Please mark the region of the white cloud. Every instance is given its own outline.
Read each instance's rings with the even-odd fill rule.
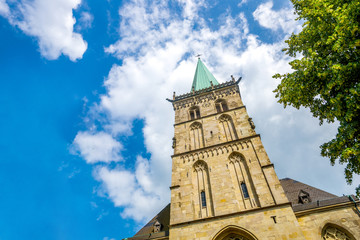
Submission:
[[[162,205],[166,204],[169,200],[169,198],[162,198],[158,193],[164,190],[163,189],[155,187],[150,179],[149,174],[150,169],[147,160],[140,157],[137,158],[137,169],[135,173],[126,170],[114,169],[110,169],[107,167],[101,167],[96,169],[95,176],[98,180],[102,182],[102,191],[114,202],[115,206],[123,207],[125,210],[120,214],[125,218],[132,218],[137,221],[144,221],[148,220],[148,217],[157,213],[160,209]]]
[[[269,1],[258,6],[253,14],[254,18],[258,21],[261,26],[275,31],[281,29],[286,33],[298,32],[301,28],[300,24],[295,21],[296,15],[294,15],[294,9],[290,8],[281,9],[277,11],[272,10],[273,2]]]
[[[6,2],[6,0],[0,0],[0,15],[6,17],[8,16],[10,11],[9,7]]]
[[[244,4],[248,2],[248,0],[242,0],[238,3],[238,7],[240,7]]]
[[[178,2],[182,4],[183,8],[183,11],[182,11],[184,19],[192,19],[196,18],[199,8],[205,6],[205,4],[204,0],[192,1],[194,0],[178,0]]]
[[[91,133],[89,132],[78,132],[74,140],[73,144],[74,150],[80,154],[86,161],[86,162],[91,164],[99,162],[106,162],[117,161],[121,160],[119,153],[122,149],[122,145],[114,139],[111,135],[104,132]]]
[[[84,29],[90,28],[92,27],[92,23],[94,19],[93,15],[91,13],[87,12],[81,12],[81,15],[79,21],[79,30]]]
[[[7,6],[4,0],[0,0],[0,14],[6,17],[12,25],[19,27],[23,32],[30,36],[36,37],[38,41],[41,54],[46,58],[51,60],[56,59],[62,54],[66,55],[73,61],[81,59],[87,48],[87,44],[79,33],[74,32],[73,28],[76,21],[72,11],[78,7],[81,1],[82,0],[54,0],[50,1],[46,0],[22,1],[16,4],[10,9],[5,6]]]
[[[233,16],[228,12],[224,13],[224,20],[217,30],[210,28],[204,19],[186,18],[186,8],[201,11],[201,7],[193,8],[191,1],[187,1],[183,8],[181,15],[169,9],[165,1],[149,3],[139,0],[134,0],[125,4],[119,11],[121,19],[119,40],[105,50],[123,60],[121,65],[113,65],[104,83],[106,92],[91,110],[107,117],[100,127],[112,135],[127,134],[126,130],[137,117],[144,120],[143,132],[147,151],[152,154],[150,159],[137,157],[135,170],[128,169],[125,162],[118,163],[116,168],[102,167],[96,171],[97,179],[102,182],[103,189],[115,205],[122,208],[122,216],[141,221],[148,219],[169,201],[169,190],[171,171],[171,139],[173,135],[173,125],[174,117],[171,104],[164,99],[171,98],[172,92],[189,93],[196,65],[196,53],[203,53],[202,59],[220,83],[229,80],[231,75],[244,77],[241,83],[241,93],[249,114],[253,118],[271,159],[276,164],[279,177],[290,177],[308,183],[316,182],[317,186],[338,193],[344,190],[344,181],[341,170],[329,167],[328,159],[320,159],[318,146],[334,135],[336,127],[327,125],[320,127],[306,110],[283,109],[276,101],[273,91],[278,84],[277,80],[272,79],[272,74],[289,71],[288,59],[281,51],[286,33],[281,33],[281,40],[272,44],[265,44],[255,35],[249,32],[247,20],[241,12]],[[277,25],[287,31],[298,23],[290,23],[289,16],[279,14]],[[259,16],[272,7],[268,4],[257,11]],[[325,183],[321,180],[330,175],[334,176]],[[133,158],[141,153],[133,152]],[[317,167],[309,169],[309,165]]]

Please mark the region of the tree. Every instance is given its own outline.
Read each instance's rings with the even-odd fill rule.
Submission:
[[[332,165],[338,160],[340,164],[346,164],[345,171],[345,177],[348,184],[352,184],[353,174],[360,174],[360,144],[359,140],[360,130],[360,84],[359,80],[360,74],[360,30],[359,26],[360,18],[360,0],[291,0],[294,6],[295,12],[298,16],[297,20],[305,21],[301,33],[291,35],[289,39],[285,41],[288,45],[283,51],[291,57],[301,56],[300,58],[290,62],[293,72],[281,75],[277,74],[272,77],[281,79],[281,82],[274,91],[279,102],[286,106],[292,106],[298,109],[302,106],[309,108],[314,117],[318,118],[321,124],[325,121],[330,123],[337,121],[339,125],[336,137],[330,141],[321,145],[321,155],[329,158]],[[356,191],[360,196],[360,184]]]

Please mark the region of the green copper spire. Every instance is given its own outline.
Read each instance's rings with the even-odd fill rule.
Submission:
[[[192,85],[192,87],[191,92],[194,88],[195,91],[210,87],[211,87],[211,81],[213,85],[218,85],[219,83],[202,62],[199,57],[196,69],[195,74]]]

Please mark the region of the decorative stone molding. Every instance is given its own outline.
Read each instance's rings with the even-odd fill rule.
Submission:
[[[176,101],[176,100],[172,102],[173,104],[174,110],[178,110],[182,108],[187,108],[202,104],[204,108],[205,107],[208,107],[212,105],[208,102],[216,99],[222,98],[229,95],[233,95],[239,92],[238,86],[236,85],[232,85],[234,86],[228,85],[232,87],[229,87],[224,89],[212,90],[208,92],[204,92],[204,94],[198,95],[197,94],[193,96],[191,95],[187,96],[186,94],[184,95],[178,96],[179,100],[180,101]],[[188,97],[181,98],[181,96],[186,96]]]
[[[220,122],[224,122],[228,121],[228,122],[232,121],[231,117],[229,116],[230,115],[224,114],[220,116],[219,119]]]
[[[196,162],[193,167],[194,167],[194,171],[196,172],[203,171],[207,170],[207,166],[205,162],[201,160],[200,160]]]
[[[198,122],[195,122],[190,125],[190,130],[201,129],[202,128],[202,124]]]
[[[245,161],[245,158],[241,155],[237,153],[238,154],[231,154],[229,157],[230,163],[234,164],[236,162]]]
[[[201,149],[198,151],[192,152],[187,154],[183,154],[180,158],[180,159],[183,163],[193,161],[201,160],[208,157],[218,156],[219,155],[231,153],[231,152],[236,151],[247,149],[251,146],[251,141],[249,140],[245,140],[247,141],[241,141],[221,146],[210,147],[205,149]]]
[[[343,231],[339,228],[334,226],[329,225],[331,226],[328,226],[323,230],[322,239],[327,240],[325,239],[342,240],[352,240],[353,238],[349,236]]]

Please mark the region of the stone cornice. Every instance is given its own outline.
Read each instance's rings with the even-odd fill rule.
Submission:
[[[199,121],[197,120],[203,119],[217,115],[222,115],[220,114],[226,113],[237,110],[243,108],[247,109],[246,108],[245,104],[244,106],[243,104],[242,106],[230,109],[219,113],[215,113],[203,116],[200,117],[200,118],[189,120],[186,121],[173,124],[173,126],[181,125],[182,124],[192,122]]]
[[[208,101],[217,99],[222,98],[231,94],[234,94],[239,93],[240,95],[239,87],[237,83],[237,82],[230,81],[225,83],[217,85],[212,87],[189,93],[178,96],[173,100],[167,99],[168,101],[172,102],[175,111],[181,108],[185,108],[194,106],[199,104],[208,102]]]
[[[174,97],[174,99],[166,99],[170,102],[174,102],[187,98],[203,93],[210,92],[214,90],[220,89],[226,87],[236,85],[240,82],[241,78],[238,79],[240,80],[235,81],[231,80],[221,84],[216,85],[196,91],[195,91],[177,96]]]
[[[262,207],[245,210],[238,212],[237,212],[210,217],[199,219],[182,222],[178,223],[171,224],[170,223],[169,228],[173,227],[177,227],[182,225],[200,222],[212,221],[217,219],[231,216],[238,215],[248,214],[250,212],[262,211],[268,209],[276,208],[278,207],[291,206],[291,203],[289,202],[285,202],[287,203],[282,203],[280,204]]]
[[[309,209],[298,211],[294,210],[295,215],[296,217],[300,217],[305,215],[309,215],[309,214],[321,212],[338,209],[341,208],[349,207],[353,207],[354,203],[350,201],[347,202],[335,204],[319,207]],[[360,203],[360,201],[357,201],[357,203]]]
[[[251,147],[249,144],[250,143],[252,138],[259,137],[260,137],[260,134],[256,134],[250,136],[235,140],[227,142],[209,146],[199,149],[197,149],[181,153],[175,154],[171,156],[172,158],[181,156],[180,157],[180,159],[184,161],[186,160],[188,161],[192,160],[193,161],[197,160],[202,159],[205,157],[213,156],[226,153],[230,153],[233,151],[244,149],[247,149]]]

